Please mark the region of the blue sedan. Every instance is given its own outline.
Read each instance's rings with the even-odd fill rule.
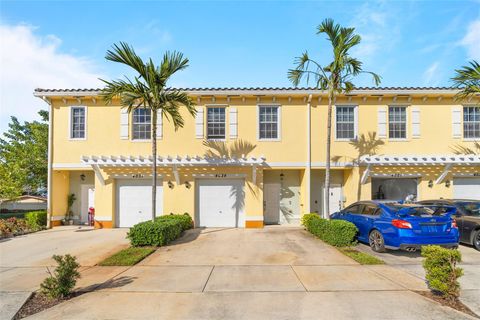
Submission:
[[[458,247],[459,238],[459,234],[455,219],[452,217],[456,210],[454,207],[450,207],[445,210],[445,207],[441,210],[431,206],[409,204],[391,203],[376,201],[361,201],[353,204],[341,211],[334,213],[330,218],[345,220],[354,223],[359,230],[358,239],[361,242],[368,243],[372,249],[377,252],[384,252],[388,249],[398,250],[399,249],[412,252],[417,250],[423,245],[439,245],[444,247],[453,248]]]

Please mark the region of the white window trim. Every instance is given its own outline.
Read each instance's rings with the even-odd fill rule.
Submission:
[[[229,136],[229,121],[227,113],[228,113],[228,109],[229,105],[227,104],[207,104],[205,105],[204,114],[204,119],[205,137],[204,135],[205,140],[212,141],[227,141],[227,136]],[[225,110],[225,136],[222,140],[222,138],[209,138],[208,135],[208,108],[224,108]],[[238,125],[238,118],[237,120],[237,127]]]
[[[134,122],[133,121],[133,115],[135,110],[131,110],[133,111],[129,112],[129,140],[130,142],[139,143],[143,143],[150,142],[152,141],[152,137],[150,139],[134,139],[133,136],[134,136],[133,131]],[[150,124],[152,127],[152,118],[151,116]],[[152,132],[150,130],[150,135],[152,136]],[[158,137],[157,140],[159,140]]]
[[[88,124],[88,110],[87,106],[83,105],[71,105],[73,106],[69,106],[69,111],[68,130],[68,136],[69,140],[74,141],[82,141],[87,140],[87,136],[88,130],[87,132]],[[72,138],[72,109],[74,109],[75,108],[82,108],[84,109],[85,119],[85,126],[84,131],[85,133],[84,138]]]
[[[410,120],[409,114],[411,111],[411,105],[401,104],[389,104],[387,107],[387,139],[388,141],[397,142],[406,142],[410,141],[409,137],[410,131],[410,127],[409,118]],[[390,138],[389,134],[390,130],[390,121],[389,119],[390,107],[405,107],[406,110],[405,115],[406,115],[405,122],[405,138]]]
[[[461,108],[461,128],[462,140],[466,142],[473,142],[480,141],[480,138],[465,138],[464,121],[464,108],[467,107],[480,107],[480,104],[470,103],[472,104],[463,104]]]
[[[282,125],[282,119],[281,115],[282,105],[277,103],[264,103],[260,104],[257,104],[257,136],[257,141],[274,142],[279,142],[281,141]],[[277,121],[277,138],[260,138],[260,108],[263,107],[267,107],[269,106],[278,108]]]
[[[358,138],[358,113],[359,115],[358,109],[358,105],[352,104],[335,104],[333,109],[333,113],[332,117],[334,120],[333,122],[334,140],[340,142],[349,142],[353,140],[357,140]],[[341,138],[337,138],[337,133],[336,129],[337,125],[336,115],[337,111],[337,107],[354,107],[354,137],[351,139]]]

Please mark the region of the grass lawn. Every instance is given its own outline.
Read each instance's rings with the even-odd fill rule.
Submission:
[[[384,264],[384,261],[376,257],[363,252],[361,252],[353,248],[349,247],[345,247],[341,248],[338,248],[338,250],[347,256],[358,262],[363,265],[373,265]]]
[[[131,266],[136,264],[155,251],[155,248],[151,247],[129,247],[118,252],[102,261],[97,265],[102,266]]]
[[[0,213],[0,219],[7,219],[13,217],[17,218],[18,219],[24,219],[27,212],[8,212],[6,213]]]

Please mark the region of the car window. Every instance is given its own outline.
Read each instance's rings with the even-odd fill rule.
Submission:
[[[352,205],[348,207],[344,210],[346,211],[353,214],[359,214],[361,213],[362,205]]]
[[[373,205],[365,205],[363,209],[363,210],[362,214],[367,215],[379,215],[380,211],[378,207]]]
[[[464,202],[460,203],[457,203],[458,206],[461,207],[462,211],[465,212],[466,215],[471,216],[480,216],[480,202]]]

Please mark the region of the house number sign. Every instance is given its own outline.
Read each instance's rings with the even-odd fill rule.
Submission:
[[[215,174],[215,177],[218,178],[223,178],[227,177],[227,174],[223,173],[219,173],[221,174]]]
[[[137,179],[144,178],[144,174],[132,174],[132,178],[135,179]]]

